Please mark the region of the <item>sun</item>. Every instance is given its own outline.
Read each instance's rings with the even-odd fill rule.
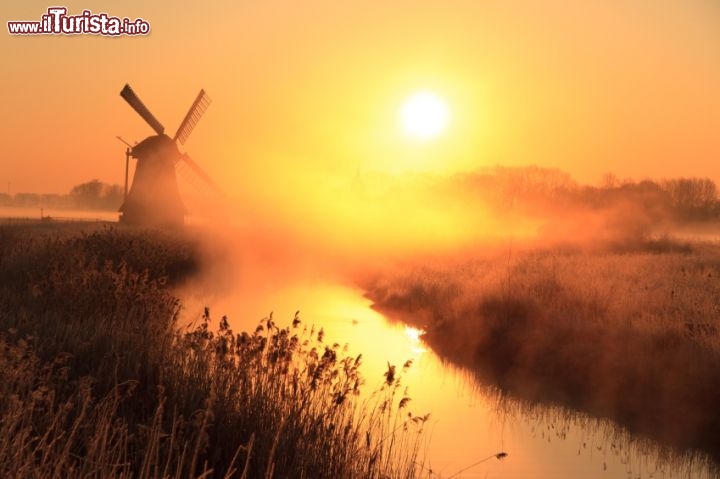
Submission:
[[[449,109],[446,102],[439,96],[429,91],[421,91],[410,96],[403,105],[400,114],[400,119],[403,129],[407,135],[413,138],[421,140],[429,140],[435,138],[446,130],[449,120]]]

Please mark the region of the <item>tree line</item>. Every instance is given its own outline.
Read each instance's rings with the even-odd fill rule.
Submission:
[[[568,173],[561,170],[535,166],[525,167],[498,167],[461,175],[457,178],[462,188],[500,211],[542,216],[561,208],[597,210],[607,210],[621,208],[641,213],[645,218],[659,220],[671,220],[677,223],[708,222],[720,219],[720,200],[716,183],[712,179],[700,177],[687,177],[657,180],[645,179],[638,181],[631,179],[620,180],[613,174],[606,174],[599,186],[578,184]]]
[[[104,211],[115,211],[121,206],[123,199],[123,188],[119,185],[105,183],[94,179],[75,186],[66,194],[19,193],[12,195],[5,193],[0,193],[0,206],[12,207],[66,209],[82,209]]]

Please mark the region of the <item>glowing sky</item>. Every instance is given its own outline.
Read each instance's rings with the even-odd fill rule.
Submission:
[[[120,135],[133,142],[152,132],[117,94],[127,81],[172,133],[199,89],[205,88],[214,101],[184,148],[229,192],[281,189],[311,174],[351,178],[358,170],[396,172],[415,169],[448,172],[497,164],[512,165],[537,164],[565,169],[579,180],[597,183],[606,171],[636,178],[686,175],[720,177],[720,5],[713,0],[545,0],[376,1],[372,0],[257,0],[214,2],[66,2],[70,14],[87,10],[148,20],[152,30],[148,37],[44,36],[10,36],[3,25],[10,20],[37,20],[50,4],[35,1],[2,3],[0,99],[2,104],[0,185],[12,184],[12,191],[65,192],[74,185],[92,178],[122,183],[124,147],[114,137]],[[416,90],[432,90],[449,103],[453,126],[435,142],[419,144],[403,136],[397,125],[397,112],[405,98]]]

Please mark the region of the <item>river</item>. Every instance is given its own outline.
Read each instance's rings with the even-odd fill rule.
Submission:
[[[191,294],[199,288],[188,288],[183,292],[186,317],[199,317],[204,306],[209,305],[214,318],[227,314],[233,330],[253,330],[259,321],[271,312],[279,326],[288,325],[298,309],[303,322],[325,330],[327,342],[347,343],[351,354],[362,353],[365,359],[362,371],[367,381],[365,388],[372,390],[380,385],[388,362],[400,366],[410,358],[414,362],[403,379],[412,398],[409,410],[416,415],[431,414],[424,436],[428,443],[424,458],[432,477],[497,478],[685,478],[715,477],[699,460],[667,459],[664,452],[650,442],[630,435],[609,423],[550,407],[531,406],[507,397],[503,398],[493,388],[480,385],[466,372],[442,361],[423,343],[420,331],[388,320],[373,309],[360,290],[332,281],[297,279],[289,281],[266,278],[251,286],[247,282],[236,291],[226,290],[217,295]],[[495,457],[501,452],[508,454],[502,460]]]
[[[427,444],[423,456],[428,477],[445,478],[603,478],[706,478],[715,477],[702,459],[678,458],[649,441],[631,435],[608,421],[600,421],[579,413],[548,406],[531,406],[501,394],[490,386],[478,384],[470,373],[439,359],[422,340],[422,332],[402,324],[392,322],[374,310],[362,291],[325,272],[303,269],[297,274],[279,274],[278,265],[261,264],[253,265],[240,281],[229,281],[234,287],[221,286],[227,279],[209,281],[207,276],[179,291],[183,303],[185,319],[199,318],[205,306],[209,306],[215,319],[226,314],[234,331],[254,330],[260,320],[271,312],[279,326],[289,324],[298,309],[303,322],[325,330],[327,342],[347,344],[351,355],[362,353],[364,358],[363,373],[366,379],[365,391],[371,391],[381,386],[388,363],[400,366],[411,358],[414,365],[402,376],[411,398],[409,411],[417,415],[431,414],[423,437]],[[111,221],[116,218],[115,213],[48,211],[42,214],[60,219]],[[2,217],[40,219],[40,210],[3,208],[0,212]],[[501,459],[496,458],[499,453],[508,454]]]
[[[226,278],[210,281],[208,276],[178,291],[183,303],[185,320],[199,318],[205,306],[209,306],[215,319],[226,314],[234,331],[254,330],[260,320],[271,313],[281,327],[290,323],[297,309],[303,322],[325,330],[327,342],[347,344],[351,355],[362,353],[366,392],[380,387],[388,363],[400,366],[411,358],[414,363],[402,379],[411,397],[409,411],[416,415],[431,414],[423,437],[427,443],[424,455],[427,477],[446,478],[611,478],[715,478],[702,459],[676,458],[650,441],[634,437],[608,421],[599,421],[582,414],[547,406],[531,406],[513,398],[504,396],[490,386],[478,384],[469,372],[442,361],[422,342],[422,332],[402,324],[392,322],[374,310],[362,291],[321,270],[303,269],[292,274],[274,265],[261,264],[253,265],[245,275],[230,282],[233,286],[228,287]],[[70,218],[80,221],[115,221],[116,213],[101,212],[44,210],[42,215],[60,219]],[[40,210],[2,208],[0,217],[33,220],[40,220]],[[508,454],[501,459],[496,458],[499,453]]]

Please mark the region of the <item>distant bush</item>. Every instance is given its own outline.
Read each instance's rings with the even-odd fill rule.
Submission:
[[[446,182],[448,191],[464,191],[490,205],[491,210],[503,214],[516,214],[547,219],[573,212],[580,218],[594,212],[601,212],[606,218],[608,227],[625,236],[644,234],[653,226],[669,223],[681,225],[696,222],[717,222],[720,218],[720,201],[716,184],[709,178],[681,178],[656,181],[647,179],[637,182],[631,179],[621,181],[611,174],[607,174],[601,186],[580,185],[562,170],[534,166],[520,167],[502,167],[498,166],[456,176]]]
[[[77,185],[72,188],[69,194],[70,200],[74,207],[81,209],[95,209],[116,211],[121,205],[123,200],[123,190],[121,186],[117,185],[110,185],[95,179],[88,182]]]
[[[0,193],[0,206],[12,206],[24,208],[80,209],[87,210],[117,211],[122,204],[124,192],[122,186],[115,184],[108,184],[95,179],[76,185],[67,194],[45,193],[32,193],[20,192],[13,195],[5,193]]]

